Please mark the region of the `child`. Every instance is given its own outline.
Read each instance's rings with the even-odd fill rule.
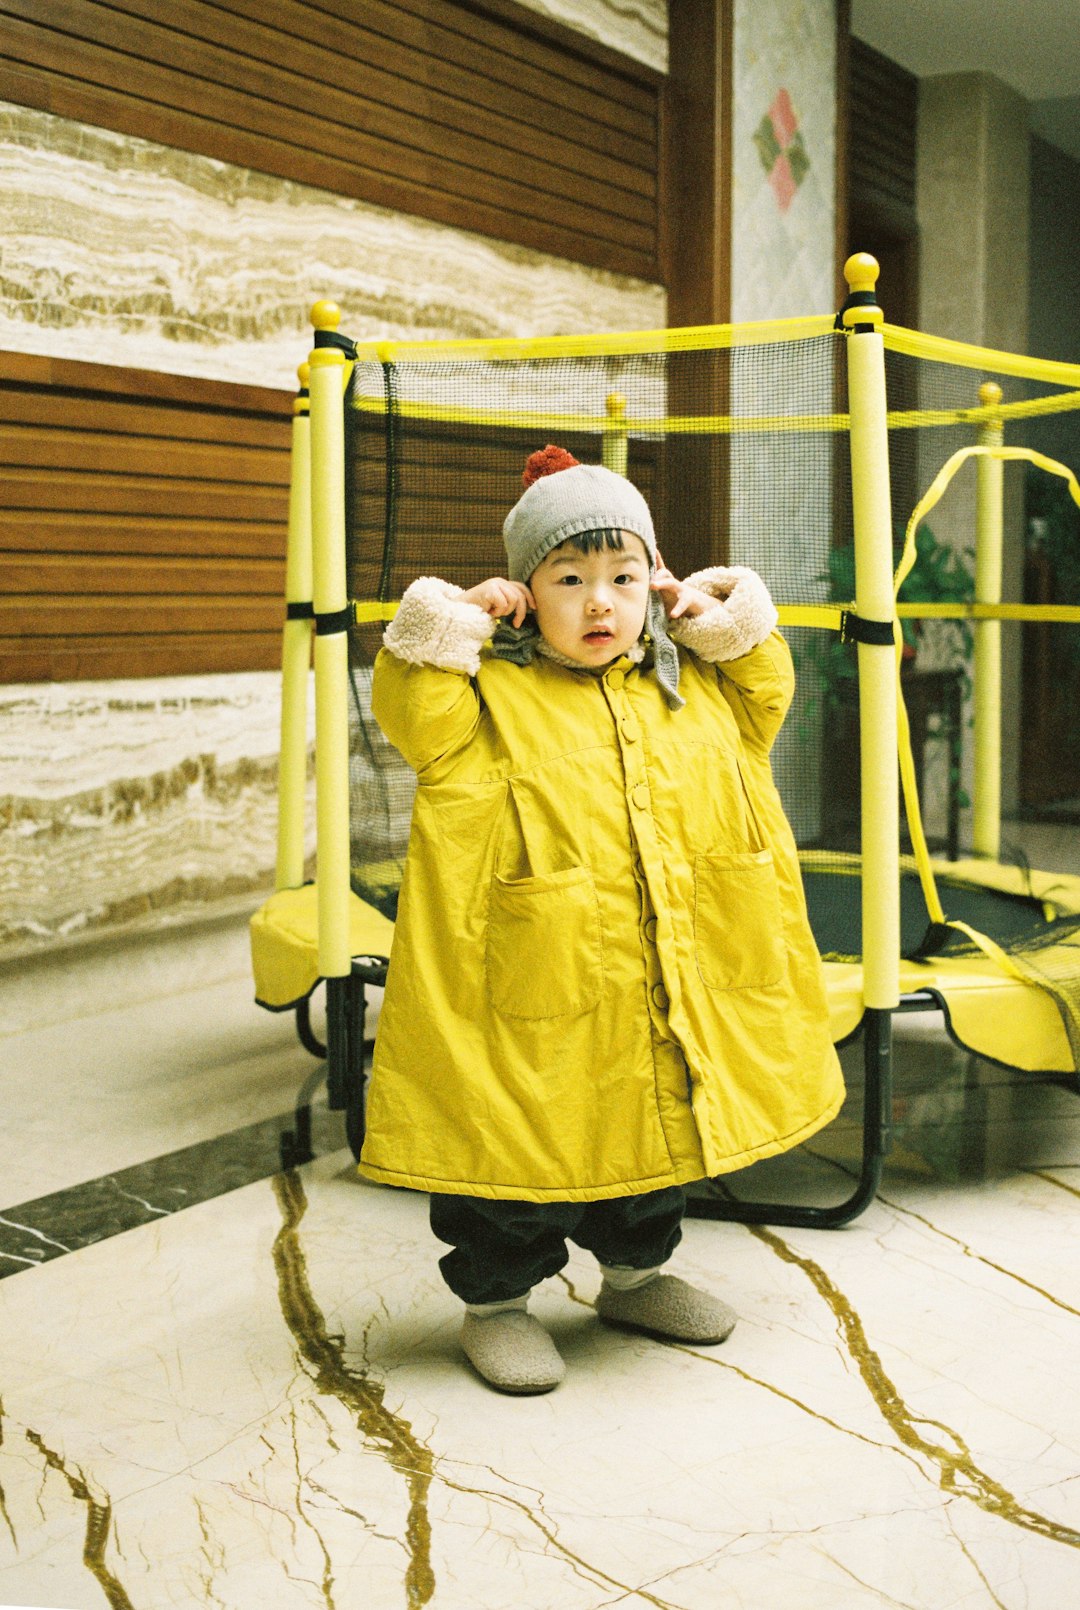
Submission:
[[[733,1170],[801,1143],[837,1113],[844,1092],[829,1028],[819,957],[808,926],[794,841],[770,775],[768,752],[793,694],[792,662],[764,583],[745,567],[707,569],[681,583],[661,564],[647,502],[628,480],[550,446],[527,461],[524,492],[503,525],[509,573],[467,590],[427,577],[408,587],[376,662],[371,703],[384,733],[416,770],[419,784],[376,1050],[361,1171],[372,1179],[430,1192],[432,1230],[454,1249],[439,1262],[448,1286],[467,1304],[461,1343],[474,1368],[496,1389],[524,1394],[551,1390],[564,1374],[555,1344],[526,1307],[529,1289],[565,1266],[567,1237],[596,1255],[604,1275],[596,1311],[606,1322],[700,1345],[723,1341],[736,1318],[719,1300],[660,1270],[680,1238],[686,1183]]]

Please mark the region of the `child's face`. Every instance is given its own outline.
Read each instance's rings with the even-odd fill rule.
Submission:
[[[601,666],[627,652],[638,640],[643,629],[649,594],[649,559],[643,542],[634,534],[622,532],[622,550],[603,549],[583,555],[568,541],[548,554],[529,578],[538,628],[551,647],[583,666]]]

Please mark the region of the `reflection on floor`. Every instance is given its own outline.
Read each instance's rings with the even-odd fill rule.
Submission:
[[[154,1610],[167,1606],[484,1610],[594,1610],[618,1604],[682,1610],[869,1610],[891,1605],[926,1610],[1054,1610],[1080,1601],[1080,1259],[1080,1104],[1072,1090],[975,1061],[948,1042],[933,1015],[897,1022],[897,1136],[879,1201],[847,1230],[811,1233],[689,1221],[672,1267],[735,1304],[741,1323],[720,1349],[668,1346],[601,1328],[595,1317],[596,1266],[582,1253],[534,1299],[569,1364],[566,1382],[550,1397],[522,1401],[493,1395],[463,1366],[456,1347],[457,1306],[439,1279],[423,1198],[360,1183],[333,1114],[321,1117],[322,1157],[289,1174],[273,1173],[273,1128],[309,1067],[288,1023],[250,1008],[240,927],[205,933],[206,967],[178,967],[176,942],[138,992],[76,991],[36,1023],[28,1013],[3,1042],[11,1100],[2,1149],[8,1278],[0,1281],[0,1588],[7,1605]],[[128,1170],[185,1149],[169,1201],[150,1193],[134,1227],[96,1241],[25,1224],[19,1206],[112,1178],[133,1197]],[[845,1053],[853,1091],[842,1119],[807,1149],[740,1175],[740,1192],[842,1197],[857,1157],[860,1050]],[[224,1135],[252,1181],[218,1195]]]

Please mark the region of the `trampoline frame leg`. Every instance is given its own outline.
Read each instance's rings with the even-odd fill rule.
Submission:
[[[298,1003],[295,1009],[295,1021],[298,1038],[305,1049],[313,1056],[324,1060],[327,1056],[327,1047],[315,1034],[311,1026],[310,1003],[310,995]]]
[[[865,1075],[862,1132],[862,1153],[859,1177],[854,1192],[844,1201],[833,1206],[817,1207],[791,1203],[752,1202],[736,1198],[721,1180],[710,1182],[721,1195],[688,1198],[687,1216],[742,1223],[825,1229],[843,1226],[861,1214],[872,1202],[879,1186],[884,1160],[891,1146],[892,1120],[891,1062],[892,1052],[892,1010],[866,1008],[862,1026]]]
[[[326,981],[327,1094],[328,1105],[331,1110],[341,1110],[345,1107],[351,1057],[351,1037],[352,1015],[349,998],[353,980],[348,977],[330,977]]]
[[[345,1113],[347,1140],[356,1152],[363,1141],[365,1057],[369,1047],[365,1041],[366,983],[372,979],[354,971],[351,976],[326,979],[326,1045],[311,1030],[309,1000],[302,1001],[295,1011],[298,1035],[306,1049],[325,1062],[310,1073],[298,1093],[295,1108],[295,1128],[281,1134],[279,1148],[283,1168],[291,1168],[313,1160],[311,1102],[321,1082],[326,1081],[328,1107]]]

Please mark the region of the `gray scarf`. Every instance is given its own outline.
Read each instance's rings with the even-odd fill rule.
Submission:
[[[643,635],[649,640],[649,648],[641,657],[646,670],[652,668],[670,709],[675,710],[682,708],[685,702],[678,690],[679,670],[677,650],[667,631],[667,621],[662,599],[655,593],[650,593]],[[575,663],[548,647],[534,619],[530,614],[519,628],[505,619],[498,623],[491,645],[492,656],[525,667],[540,653],[561,664],[573,667]]]

